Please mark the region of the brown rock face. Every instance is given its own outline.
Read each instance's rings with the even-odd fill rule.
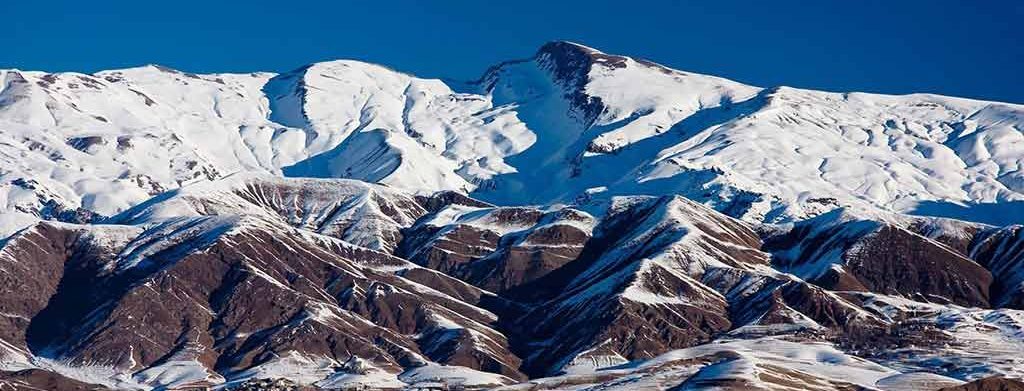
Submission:
[[[0,257],[4,265],[4,273],[0,273],[0,311],[13,316],[0,317],[0,338],[24,352],[28,352],[28,329],[33,319],[48,306],[50,297],[54,295],[62,284],[67,246],[75,241],[75,235],[48,225],[40,225],[37,230],[29,231],[9,240],[26,243],[20,246],[5,245]]]
[[[864,240],[857,251],[848,253],[845,259],[853,278],[868,290],[879,293],[918,296],[925,300],[942,303],[949,302],[963,305],[985,307],[989,305],[988,287],[992,284],[991,274],[983,267],[967,258],[900,228],[887,226]]]
[[[975,237],[980,233],[986,230],[986,227],[980,224],[944,218],[924,217],[905,217],[911,219],[910,224],[905,224],[905,228],[910,231],[938,242],[963,255],[968,256]]]
[[[989,377],[970,382],[962,385],[943,388],[938,391],[1024,391],[1024,381],[999,377]]]
[[[721,271],[734,276],[722,276],[717,271],[704,279],[709,286],[722,287],[722,281],[739,274],[739,281],[726,290],[726,296],[730,298],[729,315],[738,331],[744,331],[755,336],[763,332],[758,326],[787,326],[793,331],[806,331],[825,334],[829,338],[844,341],[862,342],[866,338],[872,338],[886,332],[886,324],[880,319],[860,309],[854,302],[814,285],[798,280],[781,276],[769,276],[725,270]]]
[[[746,268],[767,263],[767,257],[756,249],[759,244],[757,236],[746,226],[686,200],[668,197],[629,200],[609,206],[609,212],[594,229],[594,236],[575,259],[545,276],[506,292],[507,296],[529,303],[532,309],[508,326],[519,346],[525,346],[526,371],[531,374],[552,373],[582,362],[648,358],[660,352],[700,344],[731,328],[727,297],[698,281],[707,271],[719,268]]]
[[[118,226],[90,228],[42,224],[20,234],[4,245],[2,263],[8,283],[0,294],[7,313],[19,315],[3,318],[2,338],[21,350],[69,362],[107,365],[131,372],[175,362],[196,362],[209,370],[227,374],[266,363],[290,352],[342,361],[352,356],[364,357],[379,367],[395,371],[427,360],[491,371],[519,379],[519,360],[509,352],[505,336],[486,325],[496,322],[496,315],[475,306],[485,293],[449,277],[420,268],[389,255],[258,220],[204,217],[169,221],[144,231]]]
[[[0,259],[0,348],[16,356],[39,357],[73,365],[103,365],[149,385],[215,384],[284,365],[297,372],[347,374],[344,363],[356,356],[369,372],[395,374],[429,364],[437,368],[465,367],[495,374],[498,383],[581,369],[614,366],[721,339],[784,335],[797,340],[827,341],[869,354],[888,347],[928,347],[955,342],[952,333],[921,321],[937,305],[1022,308],[1024,232],[1020,226],[997,228],[929,219],[870,220],[839,211],[787,227],[754,227],[680,197],[622,197],[574,208],[495,207],[452,192],[419,198],[352,181],[261,180],[247,177],[226,180],[230,186],[170,192],[110,220],[110,225],[40,223],[2,242]],[[791,387],[803,380],[819,389],[847,389],[854,386],[766,364],[756,367],[761,382],[699,376],[673,384],[743,388]],[[17,375],[28,384],[65,384],[58,375],[42,372]],[[714,365],[736,359],[727,355],[702,363],[701,373],[714,374]],[[191,369],[186,377],[160,376],[182,366]],[[1015,331],[1012,313],[1000,325]]]
[[[985,268],[960,253],[941,243],[894,224],[849,218],[841,209],[798,224],[790,232],[767,238],[765,249],[775,254],[773,264],[782,270],[787,271],[827,289],[838,290],[867,291],[908,297],[924,301],[983,307],[989,307],[989,288],[992,283],[992,276]]]
[[[1018,309],[1024,309],[1024,226],[1016,225],[997,229],[993,229],[980,233],[976,238],[970,250],[970,256],[989,269],[996,278],[992,286],[992,301],[995,306]]]
[[[844,298],[800,280],[769,273],[769,255],[761,251],[761,240],[751,227],[692,202],[676,197],[652,198],[625,198],[603,206],[608,209],[596,220],[569,208],[554,213],[525,208],[468,208],[440,209],[407,231],[397,253],[425,266],[434,268],[519,303],[500,310],[500,328],[511,338],[513,349],[524,358],[523,370],[530,375],[553,374],[572,366],[649,358],[662,352],[706,343],[720,334],[747,326],[796,325],[834,339],[844,336],[860,341],[885,332],[885,323]]]
[[[585,213],[572,209],[545,212],[529,208],[491,208],[468,208],[457,219],[436,221],[430,217],[405,232],[406,240],[401,243],[396,254],[416,263],[454,276],[486,290],[500,293],[538,279],[563,266],[577,257],[590,237],[588,230],[594,219]]]
[[[648,358],[655,352],[696,345],[707,341],[716,333],[727,330],[730,326],[725,301],[706,288],[673,276],[666,280],[663,289],[670,289],[677,295],[693,301],[693,306],[682,302],[654,303],[639,302],[623,298],[621,293],[632,284],[629,275],[636,270],[625,270],[603,281],[593,283],[538,305],[512,326],[528,341],[526,348],[533,351],[525,357],[527,374],[557,373],[575,361],[601,360],[605,357],[622,357],[628,359]],[[663,271],[650,271],[645,275],[666,277],[669,273]]]

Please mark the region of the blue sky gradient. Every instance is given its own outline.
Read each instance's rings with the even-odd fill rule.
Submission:
[[[721,76],[760,86],[784,85],[827,90],[896,93],[925,92],[1024,103],[1024,1],[999,0],[989,1],[716,1],[712,2],[628,1],[290,1],[56,1],[38,2],[21,0],[6,2],[0,7],[3,23],[0,37],[0,68],[55,71],[93,71],[155,63],[194,72],[286,71],[314,61],[344,58],[375,62],[424,77],[475,79],[490,65],[504,60],[529,57],[543,42],[562,39],[575,41],[612,53],[646,58],[679,69]]]

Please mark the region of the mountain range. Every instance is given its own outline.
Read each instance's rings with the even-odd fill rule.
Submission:
[[[1024,369],[1024,106],[924,94],[898,96],[753,86],[560,41],[543,45],[532,58],[497,63],[475,81],[424,79],[374,64],[345,60],[315,63],[287,73],[195,74],[155,65],[85,74],[0,70],[0,328],[0,389],[176,389],[201,386],[232,388],[253,379],[278,378],[321,389],[396,389],[435,381],[475,389],[541,390],[582,389],[890,390],[989,389],[1019,386]]]

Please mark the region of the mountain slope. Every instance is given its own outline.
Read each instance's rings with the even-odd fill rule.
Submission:
[[[486,201],[504,205],[567,202],[612,196],[681,194],[744,220],[776,222],[811,217],[840,206],[888,210],[952,213],[961,205],[1024,202],[1024,107],[923,94],[900,96],[854,93],[830,93],[782,87],[765,89],[718,78],[670,69],[648,61],[608,54],[576,44],[555,41],[540,48],[534,58],[497,64],[475,83],[460,83],[418,78],[376,65],[344,60],[313,64],[281,75],[267,73],[199,75],[153,66],[86,74],[0,71],[0,156],[7,168],[2,174],[3,221],[8,233],[38,217],[85,221],[115,214],[165,190],[242,171],[253,171],[286,176],[355,178],[422,193],[444,190],[469,192]],[[971,217],[982,221],[996,218],[978,212]]]
[[[348,61],[315,64],[281,76],[266,73],[197,75],[154,66],[86,74],[0,71],[0,138],[4,139],[0,156],[5,163],[0,192],[7,213],[2,214],[6,235],[31,222],[31,217],[69,221],[68,215],[95,213],[82,221],[114,215],[156,194],[191,182],[216,179],[240,171],[294,176],[345,177],[377,182],[426,193],[444,189],[469,191],[474,183],[513,169],[503,163],[502,157],[522,151],[534,138],[508,107],[493,107],[486,96],[455,93],[438,80],[419,79],[375,65]]]
[[[312,64],[290,72],[200,75],[152,66],[87,74],[0,70],[0,314],[0,386],[54,384],[83,388],[153,389],[232,385],[251,379],[284,378],[304,386],[397,388],[443,382],[454,387],[533,389],[876,389],[953,386],[994,375],[1024,378],[1024,232],[1018,224],[1024,210],[1024,106],[921,94],[898,96],[758,87],[675,69],[566,42],[551,42],[530,58],[496,64],[474,83],[423,79],[373,64],[344,60]],[[902,214],[947,214],[963,220]]]
[[[509,352],[504,336],[489,326],[497,316],[475,306],[489,294],[379,252],[250,217],[177,218],[147,226],[89,226],[40,224],[21,232],[4,244],[2,260],[6,282],[1,298],[6,308],[2,338],[7,346],[41,366],[53,361],[72,368],[87,365],[109,368],[111,374],[128,374],[132,376],[103,379],[120,387],[174,386],[199,382],[220,383],[226,378],[286,370],[330,374],[333,367],[355,356],[367,360],[366,365],[395,377],[404,370],[435,362],[480,369],[518,378],[518,359]],[[494,375],[499,383],[511,382],[510,378]]]
[[[1022,200],[1023,106],[919,94],[903,96],[851,93],[830,93],[782,87],[765,90],[713,77],[672,70],[650,62],[617,56],[569,43],[546,44],[531,61],[503,64],[488,72],[479,87],[499,101],[519,104],[521,119],[539,135],[537,145],[511,160],[520,172],[496,178],[495,184],[475,193],[483,199],[500,203],[546,203],[607,194],[684,194],[734,216],[754,221],[781,221],[812,216],[840,205],[907,211],[923,201],[986,203]],[[536,187],[553,179],[560,185],[524,193],[519,190]]]
[[[355,180],[282,178],[238,174],[164,193],[100,224],[39,223],[7,239],[0,250],[3,286],[0,290],[0,370],[39,368],[85,382],[126,389],[222,383],[250,378],[286,377],[304,384],[398,386],[433,379],[468,381],[478,387],[509,384],[529,376],[563,375],[603,382],[631,376],[630,371],[600,375],[609,368],[634,365],[667,352],[731,339],[784,338],[794,344],[831,344],[849,353],[883,363],[885,375],[924,370],[966,380],[993,374],[1022,375],[1012,352],[1024,347],[1024,316],[1012,306],[992,309],[987,294],[1017,283],[1014,227],[998,228],[949,220],[891,216],[885,219],[833,212],[795,225],[752,225],[675,195],[621,197],[570,207],[498,207],[446,191],[425,197]],[[757,358],[717,352],[681,372],[671,368],[663,375],[683,383],[719,379],[710,365],[756,365],[737,374],[744,379],[790,375],[791,367],[759,366]],[[880,272],[871,274],[857,248],[865,245],[894,252]],[[840,265],[849,285],[805,271],[805,265]],[[825,372],[806,375],[824,389],[844,384]],[[957,267],[932,267],[931,275],[913,268],[924,260]],[[941,291],[933,281],[970,289]],[[957,362],[966,369],[949,372],[946,362]],[[922,276],[916,279],[901,278],[909,270]]]
[[[231,215],[250,215],[344,240],[349,243],[377,250],[392,251],[402,237],[401,230],[411,225],[427,211],[410,195],[386,187],[353,180],[326,180],[279,178],[271,176],[238,173],[215,182],[201,183],[167,192],[111,218],[107,222],[125,224],[142,224],[181,217]]]

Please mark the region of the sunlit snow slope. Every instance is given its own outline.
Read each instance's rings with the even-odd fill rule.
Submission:
[[[840,206],[940,213],[956,209],[959,217],[985,221],[989,217],[973,212],[976,204],[1011,205],[992,215],[1021,214],[1024,191],[1024,106],[920,94],[901,96],[823,92],[781,87],[765,89],[718,78],[673,70],[650,62],[607,54],[575,44],[555,41],[542,47],[533,58],[495,65],[477,82],[457,83],[419,78],[376,65],[353,61],[320,62],[280,75],[267,73],[199,75],[153,66],[86,74],[0,71],[0,224],[4,235],[39,218],[84,222],[114,215],[158,193],[189,183],[250,171],[297,177],[335,177],[361,179],[419,193],[454,189],[500,205],[569,202],[627,194],[680,194],[749,221],[785,221],[813,216]]]

